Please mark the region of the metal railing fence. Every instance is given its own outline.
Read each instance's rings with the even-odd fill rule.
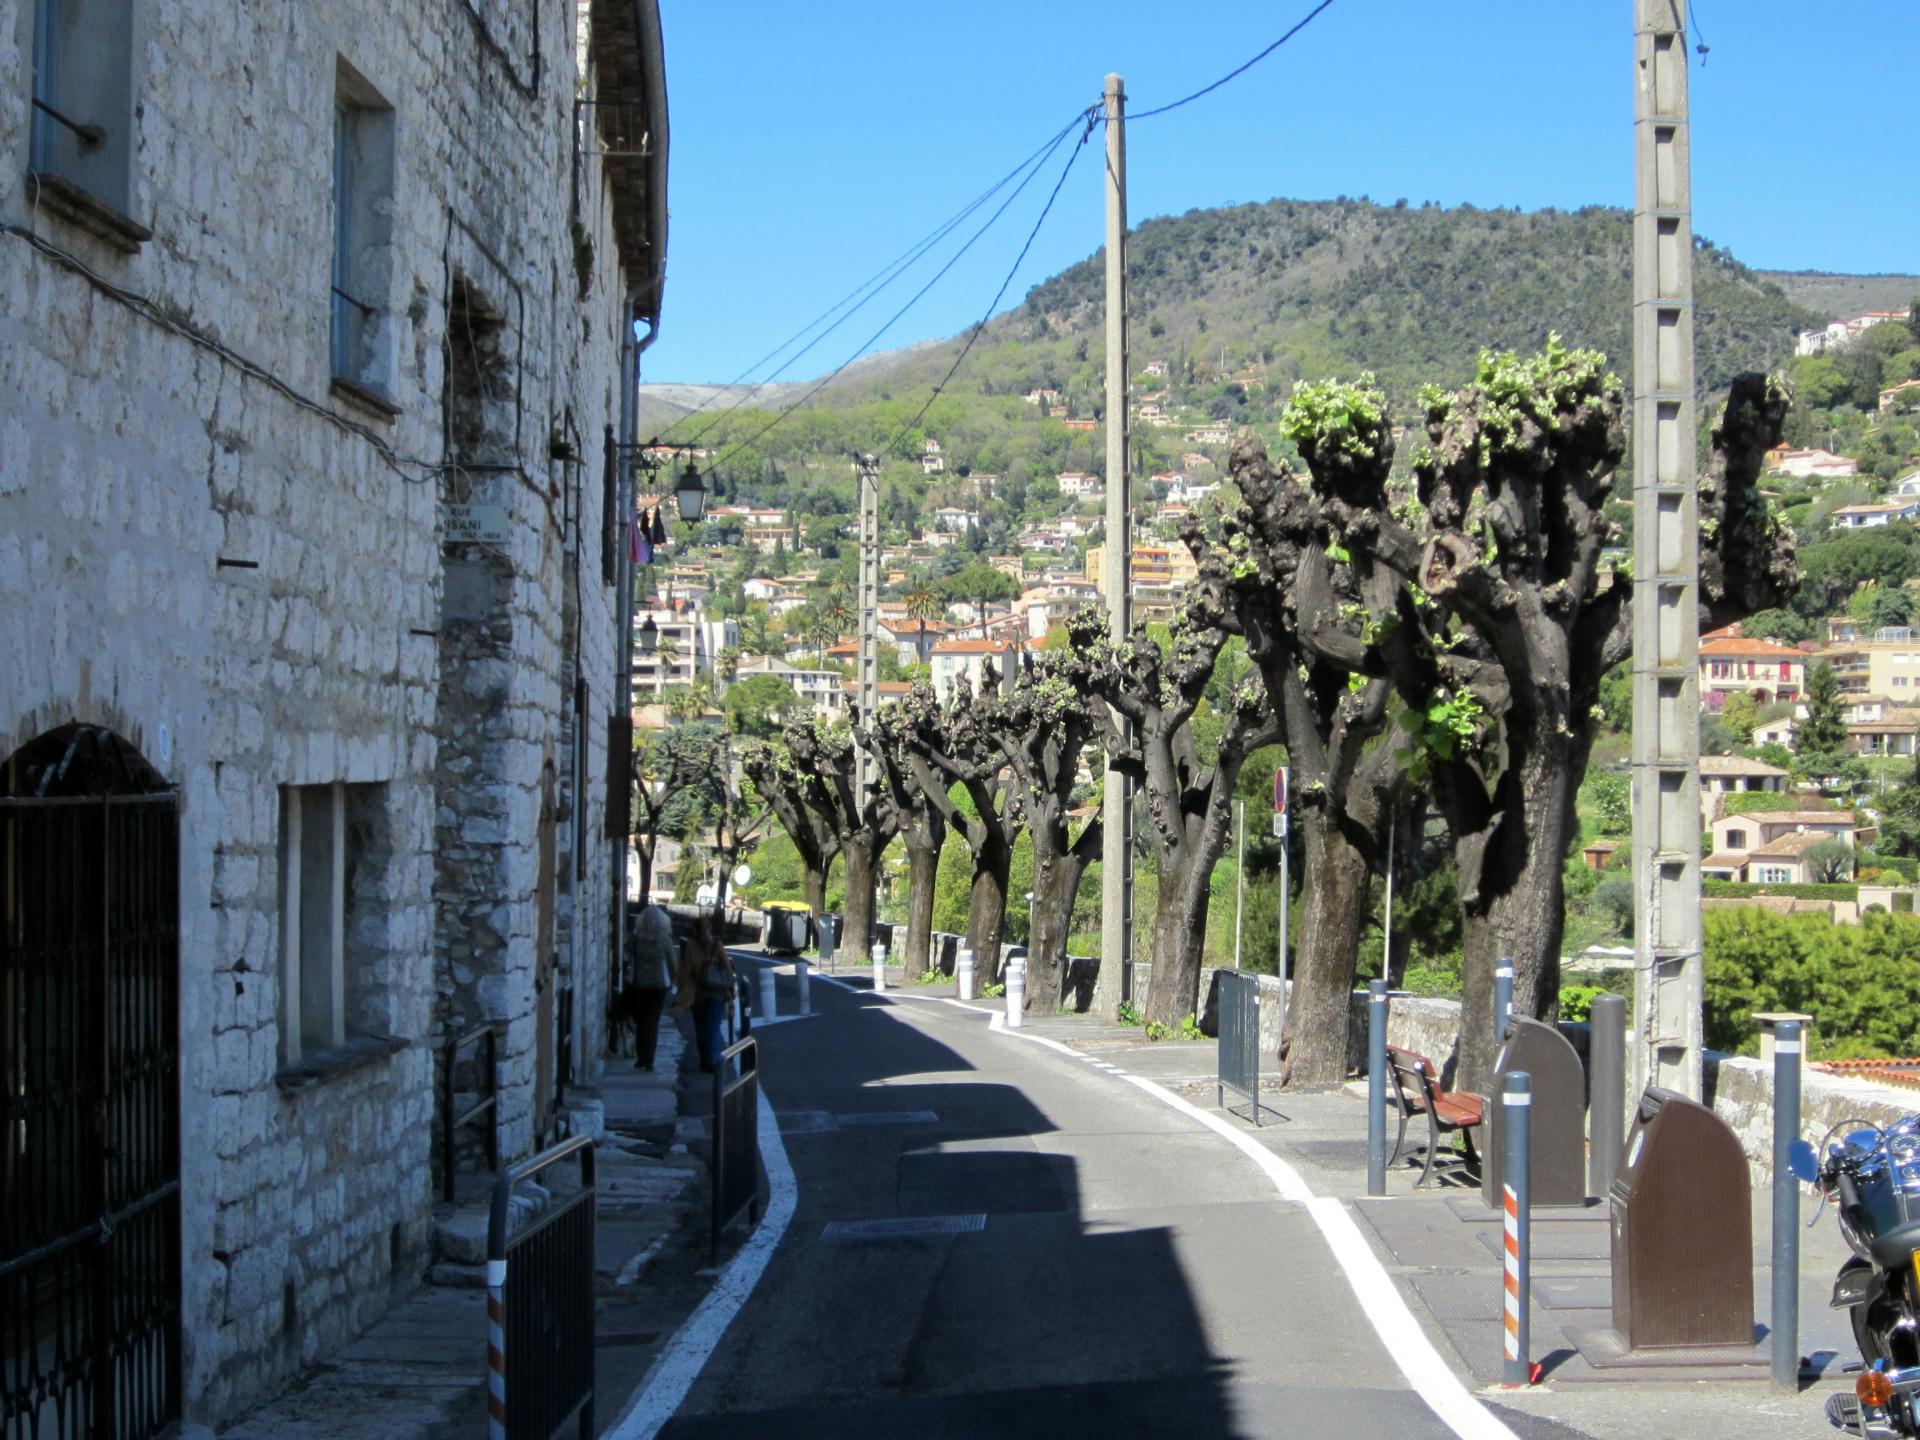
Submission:
[[[1217,1101],[1224,1108],[1228,1089],[1244,1095],[1251,1101],[1253,1123],[1261,1125],[1259,1005],[1257,976],[1251,972],[1220,972],[1218,976],[1218,1064]]]
[[[722,1233],[746,1210],[752,1222],[758,1221],[758,1089],[757,1041],[748,1035],[725,1048],[714,1071],[713,1114],[711,1137],[711,1262],[718,1266]]]
[[[594,1434],[595,1362],[595,1231],[597,1196],[594,1143],[590,1136],[576,1136],[502,1172],[494,1188],[488,1232],[488,1412],[490,1440],[548,1440],[576,1416],[581,1440]],[[575,1155],[581,1165],[581,1187],[517,1234],[508,1235],[514,1186]]]

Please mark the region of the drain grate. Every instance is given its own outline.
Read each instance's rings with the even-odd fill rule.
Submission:
[[[978,1233],[984,1230],[987,1216],[983,1213],[957,1215],[877,1219],[834,1222],[825,1227],[822,1238],[830,1242],[863,1242]]]

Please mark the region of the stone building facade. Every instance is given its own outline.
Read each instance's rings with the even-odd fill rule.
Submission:
[[[555,1133],[564,1086],[594,1083],[617,954],[626,794],[631,398],[641,353],[658,325],[665,256],[666,90],[656,0],[294,0],[0,0],[0,906],[0,1399],[65,1437],[117,1405],[119,1433],[145,1436],[178,1417],[218,1425],[271,1395],[421,1281],[442,1164],[435,1139],[442,1045],[482,1022],[498,1027],[496,1136],[508,1159]],[[146,1297],[111,1323],[64,1297],[98,1293]]]

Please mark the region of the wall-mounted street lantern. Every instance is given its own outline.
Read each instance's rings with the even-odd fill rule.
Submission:
[[[694,462],[690,459],[675,488],[675,495],[682,521],[697,523],[702,519],[706,497],[706,490]]]
[[[652,616],[648,615],[639,628],[638,634],[640,649],[643,654],[651,656],[657,652],[660,631]]]

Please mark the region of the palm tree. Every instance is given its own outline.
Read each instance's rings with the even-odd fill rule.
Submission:
[[[939,619],[945,612],[945,605],[923,579],[918,588],[906,596],[905,605],[908,616],[918,621],[918,636],[916,646],[917,659],[921,664],[927,662],[926,626],[929,621]]]
[[[773,629],[766,614],[759,610],[750,610],[741,618],[739,630],[741,648],[749,655],[767,655],[772,652],[774,645]]]

